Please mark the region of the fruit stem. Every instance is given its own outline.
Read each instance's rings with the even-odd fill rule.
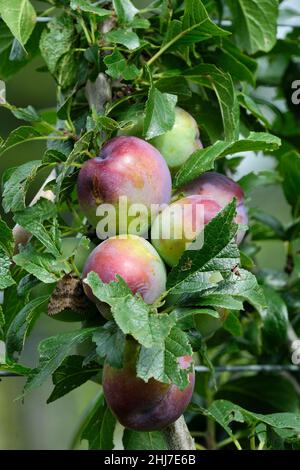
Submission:
[[[250,438],[250,449],[252,450],[256,450],[255,435],[253,434]]]

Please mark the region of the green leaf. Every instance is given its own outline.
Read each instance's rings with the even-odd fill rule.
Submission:
[[[161,51],[158,53],[164,52],[171,48],[182,46],[189,46],[195,43],[206,40],[212,37],[226,36],[230,33],[219,27],[210,19],[204,6],[200,0],[186,0],[184,14],[182,22],[177,20],[170,21],[163,44]],[[150,59],[149,63],[152,63],[156,59],[156,55],[152,60]]]
[[[103,17],[110,16],[112,12],[103,8],[100,8],[99,6],[91,4],[89,1],[85,0],[71,0],[70,5],[71,9],[75,10],[84,11],[82,12],[92,13],[100,17]]]
[[[222,279],[223,279],[221,275],[218,271],[209,271],[207,272],[197,272],[193,275],[188,277],[188,278],[172,288],[172,294],[179,295],[192,293],[197,291],[198,292],[202,291],[215,285]]]
[[[248,409],[252,407],[258,411],[266,413],[266,411],[273,412],[289,411],[290,412],[299,412],[299,401],[296,390],[291,382],[286,378],[278,374],[271,373],[267,374],[258,374],[250,376],[241,377],[232,379],[221,385],[216,396],[217,399],[233,400],[238,405]]]
[[[245,55],[241,51],[238,47],[234,45],[232,41],[223,38],[221,48],[216,54],[212,55],[212,61],[218,65],[222,69],[226,72],[230,73],[232,77],[239,81],[248,81],[251,85],[255,86],[255,74],[257,67],[256,61]]]
[[[10,52],[9,59],[10,61],[15,62],[21,61],[26,57],[26,53],[24,49],[20,43],[16,38],[14,38]]]
[[[271,126],[270,122],[268,120],[265,115],[261,110],[259,106],[253,98],[243,93],[239,93],[238,96],[239,104],[245,109],[246,109],[247,113],[251,112],[250,113],[267,128],[270,128]]]
[[[163,134],[172,129],[175,121],[175,108],[177,100],[177,97],[168,93],[162,93],[156,88],[152,86],[149,91],[148,99],[146,103],[145,111],[144,132],[146,139],[150,139]]]
[[[123,445],[126,450],[144,450],[142,451],[149,450],[168,450],[166,442],[161,432],[157,431],[151,432],[139,432],[127,429],[125,429],[123,437]]]
[[[56,336],[51,337],[44,340],[40,343],[38,349],[39,351],[40,363],[38,368],[25,385],[24,392],[30,392],[35,388],[41,386],[56,370],[75,347],[92,337],[97,328],[89,327],[91,328],[85,328],[75,331],[59,334]]]
[[[106,73],[113,78],[117,79],[122,77],[126,80],[132,80],[139,75],[139,71],[134,64],[128,64],[126,60],[122,54],[116,49],[109,55],[104,58],[104,62],[107,67]]]
[[[39,42],[42,31],[44,27],[44,23],[37,23],[26,45],[26,53],[23,51],[22,59],[16,60],[11,60],[10,56],[11,44],[13,40],[13,36],[11,36],[11,42],[8,47],[3,50],[0,54],[0,79],[7,81],[12,77],[19,71],[28,64],[39,54]],[[0,39],[0,49],[1,47],[1,37]]]
[[[96,450],[100,449],[100,445],[101,427],[103,417],[105,409],[104,402],[104,398],[101,392],[96,398],[89,411],[84,421],[80,437],[81,440],[87,440],[88,444],[89,450]]]
[[[261,171],[252,171],[238,180],[238,184],[242,187],[245,192],[248,193],[254,189],[258,187],[265,187],[269,185],[274,185],[280,183],[282,181],[278,173],[274,170],[265,170]]]
[[[34,140],[38,140],[42,135],[36,128],[29,126],[21,126],[11,132],[7,139],[0,147],[0,156],[5,152],[22,143]]]
[[[60,172],[57,178],[57,184],[55,190],[57,196],[60,192],[61,191],[64,178],[72,173],[75,170],[71,166],[76,160],[79,157],[88,149],[93,135],[93,131],[84,133],[79,140],[75,144],[73,149],[66,160],[63,168]]]
[[[37,112],[32,106],[28,106],[25,108],[19,108],[12,106],[10,109],[13,115],[18,119],[23,120],[29,122],[39,122],[41,119],[41,117]]]
[[[43,253],[36,251],[32,245],[28,244],[17,254],[13,257],[13,261],[19,266],[29,273],[33,275],[38,279],[45,283],[51,283],[56,282],[63,277],[63,275],[71,272],[71,268],[68,263],[60,259],[56,259],[53,255],[47,253]]]
[[[253,240],[259,240],[280,239],[284,240],[286,235],[285,236],[285,231],[284,227],[280,221],[275,217],[258,209],[256,209],[252,215],[252,218],[254,222],[251,226],[251,234]]]
[[[31,275],[29,274],[25,274],[19,281],[17,287],[17,293],[18,297],[22,297],[26,298],[28,293],[30,293],[31,289],[40,284],[38,280]]]
[[[203,413],[217,422],[223,427],[235,443],[237,443],[236,439],[229,425],[233,422],[246,423],[249,427],[253,429],[253,426],[259,423],[264,423],[268,426],[276,430],[292,430],[295,436],[299,434],[300,428],[300,414],[296,413],[281,413],[267,414],[265,415],[248,411],[241,407],[232,403],[232,402],[224,400],[215,400],[207,411],[203,410]]]
[[[47,401],[47,403],[51,403],[72,391],[77,388],[97,374],[100,370],[100,366],[95,363],[90,363],[87,365],[83,366],[84,357],[80,356],[73,355],[67,357],[53,374],[53,378],[52,378],[54,386],[55,386],[52,392]]]
[[[5,24],[6,23],[2,22],[0,24],[0,54],[4,51],[11,47],[13,41],[13,37],[9,29]]]
[[[272,49],[276,42],[276,37],[278,10],[278,0],[226,0],[232,12],[234,25],[234,31],[239,47],[240,47],[252,54],[258,51],[268,52]]]
[[[96,351],[99,356],[104,358],[106,357],[107,362],[113,367],[117,368],[121,368],[123,363],[123,355],[125,344],[125,337],[124,333],[120,330],[114,322],[107,322],[103,327],[99,327],[98,331],[94,334],[92,339],[95,344],[96,342]]]
[[[80,436],[81,440],[87,440],[89,450],[112,450],[114,446],[113,441],[113,435],[116,424],[116,420],[106,405],[102,393],[96,397],[96,398],[85,418],[83,425],[81,426],[82,430]]]
[[[3,207],[6,213],[12,211],[23,210],[25,207],[25,200],[26,194],[30,184],[35,177],[42,164],[41,160],[35,160],[23,164],[15,168],[13,172],[10,175],[9,179],[5,182],[3,190]]]
[[[14,271],[14,276],[16,281],[13,285],[9,287],[3,292],[4,296],[2,306],[3,312],[5,319],[5,324],[2,328],[5,334],[7,332],[10,324],[18,313],[24,306],[25,298],[19,297],[18,293],[17,282],[21,279]]]
[[[12,231],[7,225],[5,221],[1,219],[0,220],[0,251],[4,252],[7,256],[11,257],[13,253],[14,247],[14,243]]]
[[[40,47],[41,53],[51,73],[55,75],[59,68],[59,61],[65,54],[69,52],[73,45],[74,31],[72,19],[68,16],[64,15],[58,18],[54,18],[48,25],[48,28],[43,31],[40,42]]]
[[[14,215],[14,221],[21,226],[34,236],[46,247],[47,251],[57,257],[61,256],[56,232],[52,233],[49,229],[49,225],[45,226],[44,222],[52,219],[56,217],[57,208],[53,203],[44,199],[40,199],[34,206],[26,208],[25,210],[18,212]]]
[[[173,77],[169,77],[163,78],[155,82],[155,86],[160,92],[165,93],[169,93],[173,95],[176,95],[182,98],[188,98],[192,96],[192,93],[187,80],[182,76],[177,76]]]
[[[107,407],[104,412],[101,424],[100,435],[100,449],[103,450],[110,450],[114,449],[114,441],[113,443],[114,432],[116,425],[116,419],[109,408]]]
[[[165,343],[161,346],[156,346],[148,348],[142,346],[137,363],[137,376],[144,380],[146,382],[152,378],[164,383],[172,383],[176,385],[182,390],[188,386],[189,382],[188,376],[191,369],[182,369],[178,360],[180,357],[192,355],[192,349],[187,336],[182,330],[177,327],[173,327],[168,335],[165,339]]]
[[[130,0],[113,0],[113,5],[120,23],[131,23],[133,20],[135,16],[139,11],[133,4]]]
[[[51,148],[45,151],[42,162],[47,165],[50,164],[54,164],[52,163],[58,164],[66,161],[68,155],[67,155],[64,153],[55,149],[51,149]]]
[[[15,284],[15,282],[10,272],[10,268],[12,263],[9,256],[4,252],[5,251],[0,250],[0,290],[3,290]]]
[[[242,336],[243,334],[243,330],[242,325],[239,319],[234,312],[230,311],[226,317],[225,321],[223,323],[223,328],[227,331],[234,336]]]
[[[202,308],[203,309],[191,308],[187,308],[177,307],[172,311],[171,315],[176,317],[176,321],[181,323],[183,319],[184,320],[190,317],[193,317],[197,315],[208,315],[214,318],[218,318],[220,317],[219,313],[212,309],[208,309]]]
[[[169,333],[175,321],[167,315],[154,313],[153,307],[145,303],[141,296],[137,295],[133,295],[125,281],[118,275],[117,280],[107,284],[101,281],[99,277],[95,272],[90,272],[84,282],[91,288],[94,295],[101,301],[110,305],[112,314],[117,324],[124,334],[130,334],[141,344],[147,348],[157,344],[161,345],[166,337]]]
[[[249,151],[264,151],[266,152],[278,149],[281,144],[281,140],[277,137],[266,133],[250,132],[249,136],[245,139],[238,140],[233,142],[218,141],[212,145],[203,149],[198,150],[191,155],[175,176],[174,186],[177,188],[198,177],[204,172],[213,168],[215,160],[235,153]]]
[[[105,38],[110,42],[123,45],[130,50],[133,50],[139,47],[140,43],[139,38],[136,33],[133,32],[128,30],[122,29],[118,29],[109,32],[105,34]]]
[[[190,69],[184,73],[185,77],[195,83],[213,89],[218,99],[223,121],[225,140],[230,141],[236,140],[238,138],[239,130],[239,106],[237,96],[231,76],[215,66],[216,65],[204,64],[199,65]]]
[[[34,8],[29,0],[9,0],[9,2],[6,0],[0,0],[0,13],[4,22],[5,22],[16,39],[24,46],[27,42],[34,28],[36,20],[36,14]]]
[[[239,261],[239,253],[236,245],[231,242],[234,237],[237,230],[237,225],[233,223],[236,212],[236,208],[235,201],[232,201],[209,222],[205,227],[202,235],[204,242],[200,249],[193,249],[193,245],[197,243],[197,239],[189,245],[189,249],[184,252],[177,265],[171,271],[168,277],[167,284],[168,289],[174,288],[178,289],[178,285],[191,279],[193,283],[194,276],[199,272],[224,271],[230,271]]]
[[[73,86],[75,86],[77,77],[77,72],[78,62],[74,51],[69,51],[61,57],[58,63],[58,66],[56,74],[57,81],[63,90],[67,89]]]
[[[266,315],[264,319],[263,328],[263,334],[264,344],[269,351],[273,352],[276,350],[280,350],[287,342],[287,337],[289,321],[287,307],[281,296],[274,290],[268,287],[264,287],[264,291],[268,306]]]
[[[145,18],[134,18],[131,22],[130,24],[131,28],[138,29],[149,29],[151,25],[150,21]]]
[[[285,196],[287,200],[293,209],[294,216],[300,215],[300,195],[299,191],[300,179],[300,154],[294,151],[292,151],[285,154],[281,157],[280,164],[280,171],[282,175],[283,179],[283,188]]]
[[[20,354],[24,347],[25,341],[29,334],[34,324],[42,312],[45,311],[49,298],[49,294],[32,300],[25,305],[14,318],[10,325],[6,335],[6,349],[8,357],[11,359],[13,358],[15,352]]]
[[[240,268],[238,274],[232,273],[223,281],[220,282],[217,287],[208,290],[204,293],[202,293],[200,303],[202,305],[206,305],[206,296],[210,297],[211,296],[222,298],[227,296],[231,296],[236,300],[243,302],[247,301],[249,303],[259,312],[262,317],[265,317],[266,304],[266,300],[262,289],[259,285],[255,276],[250,272]]]
[[[202,293],[200,297],[195,297],[189,298],[191,297],[184,298],[181,302],[181,304],[189,305],[204,306],[234,310],[238,310],[238,311],[243,309],[243,304],[242,300],[239,300],[233,297],[229,294],[223,294],[225,293],[218,294],[218,290],[217,292],[210,294],[210,292]]]

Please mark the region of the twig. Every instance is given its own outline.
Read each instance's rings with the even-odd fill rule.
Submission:
[[[165,428],[162,432],[166,440],[167,444],[169,450],[195,450],[195,444],[194,440],[191,436],[183,416],[181,416],[177,421],[170,425]]]
[[[217,366],[214,369],[215,373],[220,373],[227,372],[231,373],[244,372],[299,372],[299,366],[291,364],[276,365],[270,364],[264,364],[262,365],[245,365],[241,366],[237,365]],[[211,372],[209,368],[205,366],[195,366],[195,373],[206,373]],[[5,376],[18,376],[18,374],[5,373]],[[0,376],[4,373],[0,370]]]
[[[51,21],[54,18],[52,17],[40,17],[42,16],[36,18],[36,20],[37,23],[42,23]]]
[[[258,364],[256,365],[234,365],[218,366],[214,367],[215,373],[232,372],[232,373],[241,372],[278,372],[282,371],[297,372],[299,371],[299,366],[292,364],[275,365],[277,364]],[[199,373],[204,373],[211,372],[209,368],[205,366],[195,366],[195,371]]]

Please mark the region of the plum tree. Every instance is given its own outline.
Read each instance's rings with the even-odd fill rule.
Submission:
[[[180,189],[179,193],[183,193],[185,196],[196,195],[200,195],[204,197],[212,198],[222,207],[228,204],[233,198],[237,198],[237,215],[235,219],[236,223],[244,225],[247,225],[248,219],[246,208],[244,202],[244,193],[241,187],[234,181],[225,175],[213,171],[211,172],[207,172],[203,174],[198,178],[189,183],[184,187]],[[237,243],[241,243],[245,234],[245,230],[239,230],[237,234]]]
[[[116,275],[120,275],[127,283],[134,294],[137,293],[141,294],[145,302],[151,304],[164,292],[166,285],[166,270],[163,262],[158,254],[151,244],[143,238],[132,235],[123,235],[110,238],[103,242],[94,249],[87,260],[82,274],[83,280],[90,271],[95,271],[103,282],[108,283],[116,279]],[[96,304],[103,315],[107,316],[108,311],[107,306],[97,300],[92,293],[90,288],[84,284],[84,289],[88,297]]]
[[[91,159],[84,163],[79,173],[77,184],[78,198],[81,208],[92,225],[96,226],[103,216],[96,216],[96,210],[99,205],[105,203],[111,204],[115,207],[117,215],[115,228],[117,233],[131,233],[137,234],[136,230],[131,231],[127,224],[135,218],[136,214],[129,215],[128,210],[132,204],[141,204],[148,209],[148,215],[142,226],[138,230],[138,234],[143,234],[147,229],[150,223],[151,205],[169,204],[171,194],[171,175],[164,159],[154,147],[142,139],[130,136],[118,136],[107,142],[102,149],[99,157]],[[120,197],[127,198],[127,206],[125,213],[120,207]],[[120,226],[118,217],[123,217],[126,221],[124,231]],[[114,236],[116,233],[109,233]]]
[[[206,224],[221,210],[221,206],[214,200],[197,195],[184,197],[178,200],[165,208],[154,220],[151,231],[152,243],[160,255],[168,265],[173,266],[177,264],[182,254],[185,250],[188,244],[192,242],[203,229]]]
[[[126,341],[123,363],[123,367],[120,369],[115,368],[106,363],[104,366],[102,379],[104,395],[108,405],[121,424],[127,428],[142,431],[150,431],[162,429],[178,419],[184,411],[189,403],[193,392],[195,378],[193,370],[189,374],[189,383],[184,390],[180,390],[176,385],[170,384],[162,383],[152,378],[146,382],[136,376],[136,364],[139,347],[132,339]],[[192,360],[191,356],[185,356],[178,359],[182,369],[188,369],[192,367]]]
[[[166,160],[171,172],[175,172],[188,158],[194,151],[202,147],[199,130],[195,119],[187,112],[180,107],[176,107],[175,112],[175,121],[172,129],[164,134],[155,138],[150,141],[160,152]]]

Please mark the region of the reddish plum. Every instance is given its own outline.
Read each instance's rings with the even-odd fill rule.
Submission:
[[[189,383],[185,389],[181,391],[175,384],[165,384],[158,381],[153,378],[146,382],[136,376],[136,364],[138,348],[133,341],[127,341],[125,352],[123,368],[119,369],[113,367],[106,363],[103,370],[103,388],[106,401],[114,414],[122,425],[130,429],[141,431],[152,431],[162,429],[177,420],[185,410],[189,403],[192,396],[195,378],[194,371],[189,373]],[[183,369],[191,368],[192,359],[189,355],[179,358],[179,363]]]
[[[164,158],[152,145],[141,139],[130,136],[120,136],[112,139],[106,143],[102,149],[99,157],[93,158],[84,163],[79,173],[77,184],[78,198],[81,208],[92,225],[97,226],[98,221],[103,220],[103,215],[96,215],[97,208],[102,204],[111,204],[116,210],[116,232],[108,235],[119,233],[126,233],[143,234],[149,226],[151,213],[151,205],[169,204],[171,194],[171,175]],[[134,204],[141,204],[149,212],[141,228],[128,228],[128,224],[137,217],[127,211]],[[120,209],[120,197],[126,198],[128,208]],[[124,230],[118,221],[122,218],[122,225],[126,221]]]

